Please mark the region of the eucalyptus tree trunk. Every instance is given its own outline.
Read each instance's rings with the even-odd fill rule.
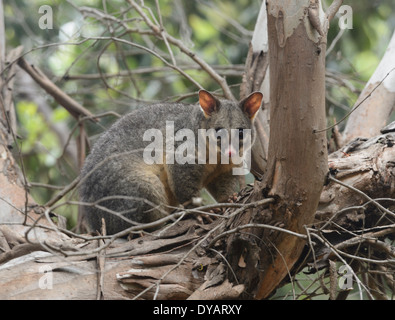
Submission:
[[[276,1],[268,0],[267,8],[270,78],[270,134],[268,152],[268,160],[263,180],[255,186],[252,202],[267,197],[272,197],[276,200],[268,209],[262,210],[257,208],[237,217],[229,226],[233,227],[250,222],[279,225],[291,231],[303,234],[305,226],[313,222],[328,168],[327,161],[327,144],[325,132],[315,132],[326,127],[325,114],[325,58],[328,17],[322,10],[320,1],[294,1],[290,0]],[[237,279],[243,279],[247,293],[257,299],[267,298],[287,275],[301,253],[306,240],[286,233],[279,233],[272,230],[252,228],[243,235],[233,235],[228,242],[228,257]],[[240,264],[241,259],[250,263]]]

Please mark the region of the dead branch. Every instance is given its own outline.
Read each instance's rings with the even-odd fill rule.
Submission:
[[[76,101],[66,94],[58,87],[42,72],[38,68],[27,63],[27,61],[23,58],[18,59],[18,65],[30,75],[47,93],[54,97],[55,100],[67,110],[69,111],[71,115],[77,119],[81,116],[89,116],[94,121],[94,115],[86,109]]]

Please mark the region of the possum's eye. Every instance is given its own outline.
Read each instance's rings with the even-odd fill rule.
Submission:
[[[243,140],[244,138],[244,129],[242,128],[237,129],[239,130],[239,140]]]

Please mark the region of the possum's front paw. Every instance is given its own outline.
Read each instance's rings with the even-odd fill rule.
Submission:
[[[229,197],[227,202],[234,203],[238,201],[238,193],[234,193],[230,196]]]

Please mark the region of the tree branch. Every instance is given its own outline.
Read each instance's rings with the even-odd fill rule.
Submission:
[[[338,11],[343,2],[343,0],[334,0],[327,10],[326,13],[327,18],[329,22],[332,21],[332,20]]]
[[[21,57],[18,61],[18,65],[30,75],[47,93],[54,97],[54,99],[68,111],[74,118],[78,119],[79,116],[89,116],[93,121],[97,121],[92,113],[86,109],[80,104],[65,93],[58,87],[42,72],[38,68],[31,65],[27,63],[25,59]]]
[[[160,27],[152,22],[149,18],[144,12],[142,8],[133,0],[128,0],[128,2],[138,13],[143,19],[147,25],[159,38],[164,39],[162,33],[164,34],[168,42],[178,47],[181,51],[187,55],[194,61],[204,70],[219,84],[223,91],[226,98],[232,100],[236,100],[228,85],[224,77],[222,77],[208,64],[187,47],[186,47],[182,41],[171,36],[164,30],[162,31]]]

